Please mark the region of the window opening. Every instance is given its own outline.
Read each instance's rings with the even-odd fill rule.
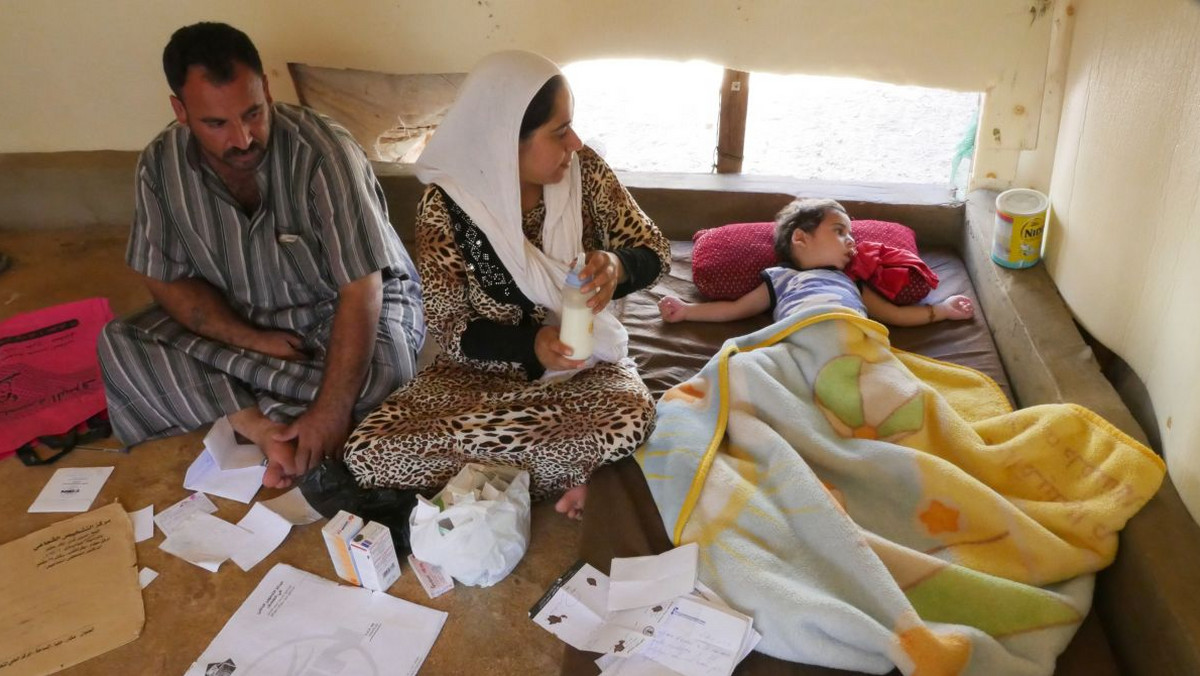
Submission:
[[[741,173],[824,180],[965,185],[970,174],[980,94],[824,76],[751,73]],[[716,167],[723,67],[702,61],[677,62],[645,59],[602,59],[570,63],[563,68],[576,95],[575,126],[582,139],[602,153],[613,167],[624,170],[710,173]]]

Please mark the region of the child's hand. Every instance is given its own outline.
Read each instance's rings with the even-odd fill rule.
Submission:
[[[937,304],[942,319],[960,320],[969,319],[974,316],[974,311],[973,302],[965,296],[959,295],[955,295]]]
[[[670,296],[666,296],[659,301],[658,306],[663,320],[669,323],[675,323],[686,319],[686,312],[688,304],[677,298]]]

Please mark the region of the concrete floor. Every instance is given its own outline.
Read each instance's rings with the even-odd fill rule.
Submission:
[[[493,587],[484,589],[463,586],[430,601],[408,568],[390,591],[394,596],[450,613],[444,627],[420,673],[426,674],[557,674],[564,644],[528,620],[527,612],[559,574],[575,561],[581,527],[554,512],[552,502],[533,506],[531,547],[515,572]],[[157,570],[161,575],[143,591],[146,620],[141,636],[133,642],[60,673],[69,674],[182,674],[274,564],[285,563],[332,580],[337,580],[319,532],[325,520],[294,529],[279,549],[247,573],[228,562],[215,575],[157,549],[164,536],[157,529],[153,538],[136,545],[139,565]],[[108,226],[57,230],[0,230],[0,250],[14,257],[12,268],[0,275],[0,321],[20,313],[63,302],[97,296],[107,297],[117,316],[148,303],[148,295],[123,261],[127,228]],[[57,467],[116,467],[93,506],[100,506],[116,500],[131,511],[153,504],[157,513],[189,494],[182,486],[184,472],[202,447],[203,429],[187,435],[145,444],[123,454],[114,439],[74,451],[54,466],[28,468],[12,456],[0,461],[0,543],[13,540],[70,516],[66,514],[28,514],[27,509]],[[248,505],[214,497],[219,517],[235,523],[248,511]],[[263,489],[257,499],[273,498],[279,491]]]

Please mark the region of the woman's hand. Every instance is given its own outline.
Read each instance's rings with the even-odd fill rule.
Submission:
[[[534,344],[535,354],[542,365],[548,370],[568,370],[581,368],[587,360],[578,360],[570,358],[571,348],[559,339],[559,326],[543,326],[536,335]]]
[[[610,252],[597,250],[589,253],[585,261],[584,270],[579,274],[580,280],[587,280],[580,292],[586,295],[591,294],[587,304],[594,314],[601,312],[611,300],[618,284],[622,279],[624,272],[619,257]]]

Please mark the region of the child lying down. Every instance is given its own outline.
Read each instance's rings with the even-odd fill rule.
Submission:
[[[842,205],[834,200],[804,198],[793,201],[776,215],[774,246],[780,259],[791,265],[768,268],[762,272],[764,282],[737,300],[688,303],[672,296],[664,297],[659,303],[660,314],[666,322],[692,321],[723,322],[747,318],[771,309],[776,322],[814,304],[837,304],[884,323],[896,326],[916,326],[949,319],[958,320],[971,318],[974,313],[973,302],[965,296],[955,295],[935,304],[898,306],[868,286],[859,287],[844,271],[856,252],[850,219]]]

